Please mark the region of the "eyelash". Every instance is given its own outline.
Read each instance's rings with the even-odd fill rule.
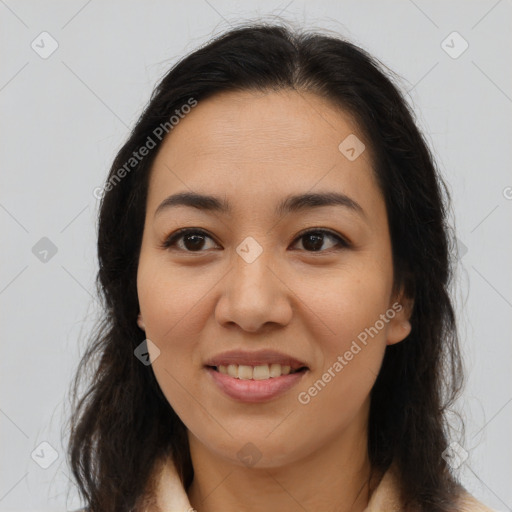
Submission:
[[[294,241],[293,245],[306,235],[315,234],[320,234],[325,235],[337,241],[338,249],[346,249],[351,247],[351,244],[344,238],[332,231],[321,228],[311,228],[298,234]],[[169,249],[176,245],[177,241],[187,235],[194,234],[198,234],[213,239],[208,233],[201,229],[195,228],[183,228],[167,237],[161,245],[161,248],[165,249]],[[319,254],[329,252],[336,249],[336,246],[326,250],[316,251],[305,251],[312,254]],[[206,251],[201,250],[195,251],[191,251],[184,249],[176,249],[188,253],[201,253]]]

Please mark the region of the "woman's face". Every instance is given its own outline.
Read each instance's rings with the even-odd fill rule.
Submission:
[[[299,460],[342,439],[366,436],[370,392],[380,368],[386,345],[399,342],[409,334],[405,303],[392,295],[392,253],[384,200],[372,173],[369,145],[349,116],[314,94],[289,91],[260,93],[246,92],[223,93],[201,102],[175,126],[160,149],[152,169],[137,280],[140,309],[139,326],[145,330],[155,375],[165,396],[188,429],[191,441],[214,455],[242,465],[257,460],[259,467],[278,466]],[[215,197],[192,206],[183,201],[168,201],[169,196],[185,193]],[[178,236],[165,247],[168,237],[184,227],[191,231]],[[310,194],[337,194],[337,201],[322,196],[299,199]],[[308,368],[287,375],[286,366]]]

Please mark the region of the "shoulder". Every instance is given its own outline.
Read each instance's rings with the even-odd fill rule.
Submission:
[[[399,512],[403,511],[403,505],[400,498],[400,487],[396,467],[392,466],[388,470],[383,476],[380,482],[371,497],[367,507],[364,512]],[[494,510],[486,506],[475,498],[462,487],[459,488],[454,512],[495,512]]]
[[[460,512],[495,512],[494,510],[488,507],[479,501],[466,491],[464,490],[459,497],[457,511]]]

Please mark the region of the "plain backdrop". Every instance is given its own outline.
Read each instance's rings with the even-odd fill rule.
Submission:
[[[0,219],[2,233],[0,283],[1,342],[0,373],[0,511],[69,511],[81,505],[70,483],[62,430],[69,413],[65,394],[98,312],[94,298],[96,218],[98,203],[92,192],[104,181],[113,158],[140,113],[158,79],[182,56],[215,35],[242,21],[277,16],[308,28],[332,30],[365,48],[402,77],[402,85],[451,190],[459,248],[459,259],[454,293],[467,372],[467,384],[458,406],[466,420],[466,436],[453,438],[468,455],[457,471],[468,490],[498,511],[512,510],[512,453],[510,437],[512,409],[510,328],[512,315],[511,227],[512,211],[512,70],[511,63],[512,9],[511,0],[459,1],[318,1],[285,0],[238,2],[224,0],[152,1],[28,1],[0,0],[0,146],[1,150]]]

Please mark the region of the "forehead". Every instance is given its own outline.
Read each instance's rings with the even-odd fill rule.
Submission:
[[[158,200],[175,191],[200,190],[209,193],[216,191],[228,196],[236,190],[235,198],[268,199],[295,192],[314,191],[315,187],[335,189],[340,192],[360,196],[378,193],[373,177],[369,146],[352,117],[330,102],[311,93],[283,90],[268,92],[242,91],[221,93],[202,101],[174,127],[163,143],[154,162],[151,174],[148,206],[154,209]],[[351,160],[339,150],[340,143],[354,135],[367,147],[357,159]]]
[[[310,153],[317,157],[319,152],[324,152],[328,155],[337,154],[339,142],[352,133],[364,138],[351,116],[330,102],[311,93],[288,90],[266,92],[250,91],[222,92],[202,101],[174,127],[161,149],[172,153],[191,150],[196,158],[221,154],[226,158],[245,161],[255,156],[264,161],[276,157],[284,160],[296,154]]]

